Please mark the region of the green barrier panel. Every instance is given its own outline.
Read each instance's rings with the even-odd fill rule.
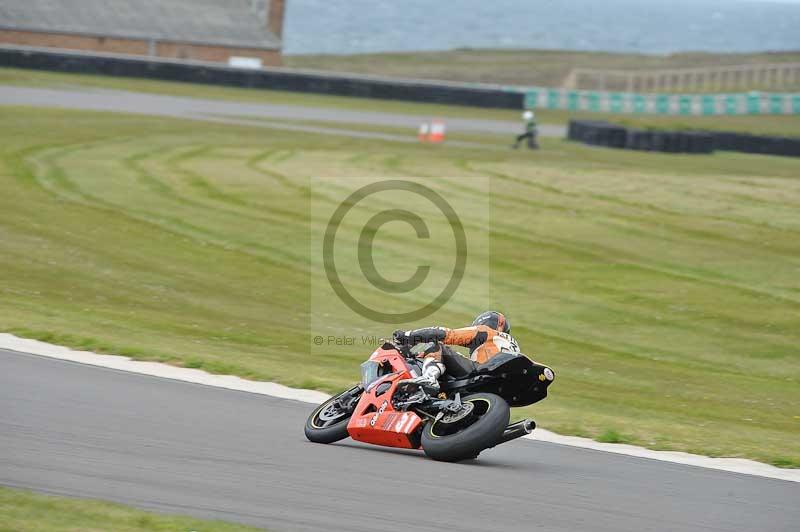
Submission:
[[[549,109],[558,109],[559,99],[559,91],[551,89],[548,93],[547,105]]]
[[[644,96],[640,94],[633,95],[633,109],[635,113],[646,113],[646,100]]]
[[[588,94],[589,108],[590,111],[599,112],[600,110],[600,95],[595,92],[591,92]]]
[[[533,109],[537,107],[538,101],[538,90],[530,90],[525,94],[524,103],[524,107],[527,109]]]
[[[770,96],[770,112],[773,114],[783,114],[783,110],[784,104],[783,106],[784,99],[783,95],[778,94],[774,94]]]
[[[756,93],[751,93],[747,95],[747,112],[750,114],[760,114],[760,95]]]
[[[618,113],[622,112],[623,104],[622,94],[618,93],[612,93],[610,96],[610,108],[611,112]]]
[[[575,91],[569,91],[567,94],[567,106],[569,110],[574,111],[578,110],[579,106],[579,94]]]
[[[691,96],[685,95],[679,96],[679,114],[684,115],[690,115],[692,110],[692,100]]]
[[[738,102],[736,96],[732,95],[727,95],[725,99],[725,110],[726,114],[731,115],[736,115],[738,112]]]
[[[629,113],[643,114],[655,112],[664,115],[674,114],[685,115],[701,114],[707,116],[725,114],[730,115],[753,114],[800,114],[800,94],[776,94],[755,92],[735,94],[707,94],[701,95],[679,94],[644,94],[636,93],[565,91],[554,89],[529,89],[524,94],[524,105],[526,109],[541,107],[574,111],[588,110],[594,112]]]
[[[702,111],[703,115],[712,115],[716,114],[716,100],[714,96],[710,95],[704,95],[702,98]]]
[[[656,98],[656,109],[659,114],[668,114],[670,110],[669,99],[668,95],[659,94]]]

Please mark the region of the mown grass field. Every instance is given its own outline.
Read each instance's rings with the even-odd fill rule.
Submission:
[[[560,87],[573,68],[585,68],[613,70],[670,69],[765,63],[800,62],[800,51],[757,53],[711,53],[691,52],[666,55],[550,50],[498,50],[462,49],[458,50],[431,52],[358,54],[348,55],[310,55],[284,56],[284,63],[291,67],[405,77],[537,86]]]
[[[365,111],[374,111],[415,115],[421,118],[468,118],[506,120],[520,123],[520,110],[488,109],[471,107],[309,94],[290,92],[239,88],[117,77],[59,73],[7,68],[0,68],[0,84],[35,87],[100,88],[209,99],[217,99]],[[540,109],[536,111],[537,121],[544,124],[565,124],[572,118],[607,120],[635,127],[645,127],[688,129],[694,128],[736,131],[773,135],[800,136],[800,116],[785,115],[693,117],[580,112]]]
[[[185,517],[151,513],[132,509],[121,505],[98,501],[67,498],[35,494],[25,491],[0,488],[0,531],[5,532],[98,532],[112,530],[116,532],[150,531],[159,532],[183,532],[192,531],[239,532],[254,531],[258,529],[219,521],[206,521]]]
[[[514,333],[526,352],[553,367],[558,376],[547,401],[516,413],[532,415],[544,427],[559,432],[712,455],[748,457],[786,467],[800,467],[800,328],[800,160],[745,155],[675,156],[594,149],[548,138],[538,153],[422,146],[136,116],[4,107],[0,115],[0,330],[66,345],[332,391],[353,383],[369,349],[313,349],[311,311],[320,312],[312,291],[315,256],[309,256],[309,232],[317,224],[310,206],[327,203],[330,191],[312,186],[314,177],[384,178],[416,176],[449,197],[488,209],[490,293],[447,307],[425,322],[465,325],[485,303],[503,309],[514,322]],[[418,243],[413,233],[394,231],[380,243],[386,259],[400,259]],[[361,324],[350,315],[329,314],[325,326],[332,331],[357,331]],[[471,176],[490,180],[491,195],[469,183]],[[357,227],[343,226],[344,237],[355,240]],[[395,327],[370,332],[386,336]]]

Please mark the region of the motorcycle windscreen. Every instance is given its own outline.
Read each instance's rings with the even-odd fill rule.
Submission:
[[[361,380],[362,386],[366,389],[380,377],[379,373],[381,365],[380,363],[373,361],[366,361],[360,365],[361,373]]]
[[[396,373],[392,365],[389,361],[379,361],[369,360],[361,364],[362,386],[367,389],[381,378],[389,374]]]

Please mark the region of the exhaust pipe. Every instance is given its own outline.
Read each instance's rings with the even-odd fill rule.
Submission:
[[[526,419],[510,425],[508,425],[498,443],[504,443],[529,434],[535,429],[536,425],[534,421],[530,419]]]

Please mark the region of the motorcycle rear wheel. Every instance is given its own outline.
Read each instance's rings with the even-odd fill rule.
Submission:
[[[462,403],[473,403],[472,418],[470,423],[452,433],[448,433],[448,427],[440,421],[428,422],[424,427],[421,440],[422,447],[427,456],[438,461],[455,462],[474,458],[482,451],[496,445],[500,440],[510,420],[510,409],[507,402],[496,394],[482,393],[477,393],[462,398]]]
[[[326,444],[335,442],[346,438],[350,435],[347,430],[347,426],[352,415],[352,411],[342,410],[337,404],[337,400],[346,394],[350,394],[353,390],[351,389],[332,397],[317,407],[309,417],[306,422],[304,431],[307,439],[313,442]],[[357,401],[357,399],[353,403],[353,407]]]

